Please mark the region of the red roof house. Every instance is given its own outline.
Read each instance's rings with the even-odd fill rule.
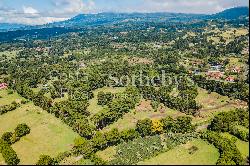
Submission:
[[[9,88],[8,87],[6,83],[5,83],[0,83],[0,90],[3,89]]]
[[[232,76],[230,76],[225,79],[225,80],[229,82],[234,82],[234,77]]]

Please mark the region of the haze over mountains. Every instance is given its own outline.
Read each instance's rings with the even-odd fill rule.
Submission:
[[[210,15],[198,14],[172,13],[110,13],[88,14],[80,14],[68,20],[64,21],[41,25],[33,26],[18,24],[0,23],[0,41],[9,41],[19,39],[23,40],[23,38],[46,38],[63,34],[70,32],[75,32],[82,31],[82,29],[106,25],[107,26],[111,26],[115,24],[121,24],[132,23],[137,24],[149,22],[159,23],[160,22],[171,23],[186,22],[195,21],[199,21],[210,19],[220,19],[231,20],[241,18],[245,19],[249,17],[249,7],[238,7],[225,10],[219,13]]]
[[[120,22],[133,21],[157,21],[155,22],[162,21],[187,21],[199,19],[236,19],[240,17],[241,16],[249,16],[249,8],[247,7],[234,7],[236,8],[231,8],[223,11],[219,13],[210,15],[198,14],[173,13],[109,13],[87,14],[80,14],[70,19],[65,21],[57,22],[52,23],[38,26],[32,26],[20,24],[0,23],[0,31],[7,31],[23,29],[45,28],[58,27],[74,27],[91,26],[107,24],[111,24]]]

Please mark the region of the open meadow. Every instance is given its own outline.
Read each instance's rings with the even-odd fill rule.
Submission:
[[[41,154],[51,155],[51,156],[55,157],[58,153],[70,150],[72,148],[74,139],[79,136],[70,129],[70,128],[58,119],[53,116],[40,108],[35,106],[31,103],[28,103],[13,111],[0,116],[0,134],[1,136],[4,132],[13,131],[16,126],[21,123],[25,123],[29,126],[31,130],[30,134],[29,134],[24,137],[19,141],[12,145],[13,148],[16,152],[21,161],[20,160],[20,164],[27,164],[25,163],[35,164]],[[1,162],[1,156],[0,158],[0,164]]]

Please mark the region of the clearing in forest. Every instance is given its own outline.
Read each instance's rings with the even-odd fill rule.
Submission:
[[[96,114],[97,113],[103,109],[103,107],[102,106],[97,104],[98,102],[98,101],[97,97],[98,93],[102,91],[106,93],[109,92],[114,93],[112,94],[124,92],[126,88],[122,87],[102,87],[104,88],[100,88],[93,91],[94,97],[93,99],[89,100],[89,104],[90,104],[87,109],[90,113],[92,115]]]

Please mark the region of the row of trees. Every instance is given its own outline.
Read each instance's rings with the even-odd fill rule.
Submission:
[[[16,153],[11,146],[11,145],[19,140],[20,140],[20,138],[30,133],[30,128],[25,124],[18,124],[13,133],[12,132],[8,132],[4,133],[0,139],[0,152],[2,155],[4,159],[6,164],[11,165],[17,165],[20,161]]]
[[[208,129],[213,131],[220,132],[228,132],[245,141],[248,141],[249,135],[249,130],[248,132],[249,126],[249,110],[237,109],[232,111],[219,113],[219,114],[214,117],[211,123],[208,127]]]
[[[11,132],[6,132],[2,135],[1,139],[11,145],[20,140],[20,138],[30,133],[30,129],[28,125],[24,123],[25,124],[18,124],[13,133]]]
[[[240,152],[233,141],[220,135],[219,133],[211,131],[206,131],[202,136],[202,138],[207,140],[208,142],[212,144],[217,148],[219,149],[220,154],[220,158],[218,159],[216,164],[219,165],[243,165],[244,163],[244,161],[242,157]]]
[[[197,75],[193,77],[193,80],[201,87],[208,90],[209,91],[216,92],[222,95],[236,98],[242,100],[249,102],[249,85],[246,83],[242,82],[230,83],[219,81],[212,80],[208,80],[204,77],[200,75]]]
[[[195,126],[191,124],[193,118],[184,116],[178,117],[176,118],[178,119],[173,119],[172,117],[168,116],[168,117],[158,120],[154,119],[154,120],[149,119],[139,120],[136,126],[136,131],[138,131],[139,132],[141,136],[148,136],[158,134],[166,133],[170,132],[177,133],[189,133],[194,131],[195,130]]]

